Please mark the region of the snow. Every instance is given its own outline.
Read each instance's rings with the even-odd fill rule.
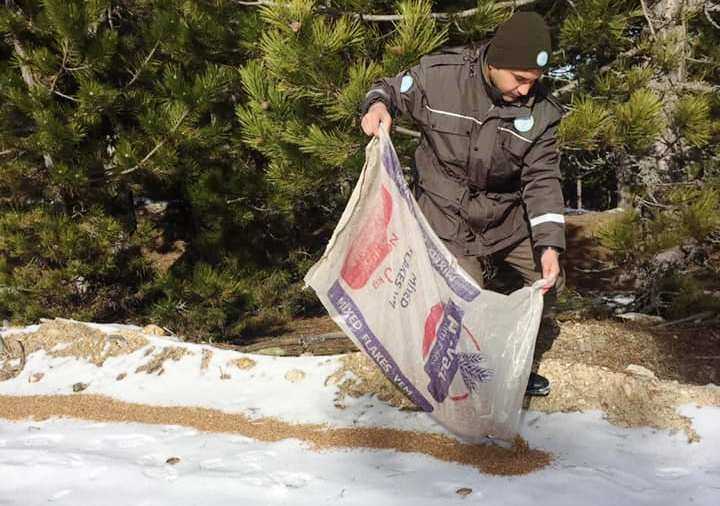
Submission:
[[[720,408],[683,406],[681,412],[690,418],[702,441],[689,444],[686,434],[609,425],[600,412],[542,414],[525,412],[521,432],[531,446],[554,453],[556,459],[549,467],[528,475],[511,477],[483,475],[472,467],[440,461],[425,455],[359,449],[315,452],[296,439],[266,444],[237,434],[204,433],[189,427],[127,423],[103,423],[64,419],[12,422],[0,418],[0,505],[22,506],[49,504],[126,506],[131,505],[319,505],[324,504],[433,505],[461,503],[492,505],[667,505],[694,504],[712,506],[720,505]],[[102,368],[72,357],[52,357],[41,351],[30,355],[20,376],[0,383],[0,395],[71,394],[74,382],[90,383],[85,393],[103,394],[120,400],[156,405],[201,406],[257,417],[273,416],[297,423],[325,423],[332,426],[373,426],[445,432],[421,412],[400,412],[370,397],[348,400],[344,411],[334,408],[335,386],[325,384],[325,378],[339,367],[339,357],[283,357],[249,356],[258,363],[251,370],[228,369],[231,380],[219,380],[219,367],[243,354],[215,348],[209,370],[200,372],[201,350],[207,346],[149,337],[153,346],[183,346],[196,353],[177,362],[166,361],[161,377],[133,371],[146,360],[144,348],[126,356],[108,359]],[[307,377],[295,384],[284,379],[286,372],[297,369],[304,371]],[[44,372],[41,382],[29,383],[29,375]],[[466,498],[455,493],[462,487],[473,489]],[[98,326],[108,332],[117,332],[117,327]],[[120,372],[128,373],[123,382],[115,379]],[[166,462],[171,456],[180,459],[175,465]]]
[[[344,411],[334,408],[335,386],[325,384],[326,378],[341,367],[340,357],[277,357],[245,354],[198,344],[171,341],[166,337],[146,336],[150,344],[130,354],[108,358],[102,367],[74,357],[51,357],[42,350],[28,356],[25,368],[16,378],[0,383],[0,395],[63,395],[73,393],[72,386],[79,382],[90,384],[84,393],[106,395],[122,401],[159,406],[197,406],[242,414],[251,418],[272,417],[291,422],[312,424],[325,423],[331,426],[382,426],[403,429],[445,432],[443,428],[428,417],[401,411],[368,398],[346,399]],[[157,349],[169,346],[183,347],[194,354],[179,361],[166,360],[163,375],[133,374],[136,368],[150,359],[144,355],[152,345]],[[257,363],[253,368],[245,370],[227,366],[227,362],[245,355]],[[295,369],[305,372],[304,381],[292,383],[283,379],[287,373]],[[213,355],[207,371],[201,373],[202,349],[212,349]],[[123,328],[118,326],[93,324],[94,328],[113,334]],[[29,377],[38,372],[45,373],[41,382],[31,382]],[[231,375],[231,380],[219,380],[220,370]],[[120,373],[128,373],[124,380],[116,381]],[[125,326],[126,330],[139,331],[137,327]]]
[[[431,505],[464,501],[480,504],[547,504],[560,505],[631,504],[675,505],[684,504],[716,505],[720,503],[720,423],[720,408],[697,409],[687,406],[682,412],[692,418],[703,439],[700,444],[688,444],[684,434],[671,435],[646,429],[623,429],[611,426],[597,413],[543,415],[529,412],[522,429],[530,444],[555,452],[557,459],[549,468],[523,477],[484,476],[472,468],[438,461],[426,456],[382,451],[349,450],[316,452],[295,440],[264,444],[242,436],[202,433],[185,427],[86,422],[54,419],[43,422],[0,422],[0,504],[29,506],[48,503],[83,505],[125,505],[328,504],[364,504]],[[461,498],[454,491],[464,487],[473,489],[469,497]],[[181,459],[175,466],[165,463],[170,456]]]
[[[604,295],[599,298],[600,302],[612,309],[615,314],[626,313],[627,315],[627,308],[635,302],[636,298],[633,294],[617,293],[619,294]]]

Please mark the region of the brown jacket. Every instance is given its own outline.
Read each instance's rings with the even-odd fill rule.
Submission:
[[[534,247],[550,246],[565,250],[564,203],[560,184],[559,155],[556,145],[556,131],[563,112],[538,82],[524,102],[507,103],[503,101],[498,90],[486,83],[482,70],[486,44],[477,48],[461,48],[423,57],[418,65],[391,78],[378,80],[368,93],[363,104],[363,113],[376,101],[384,101],[393,116],[402,113],[412,118],[422,131],[421,142],[415,154],[419,190],[418,203],[435,231],[457,255],[489,255],[531,236]]]

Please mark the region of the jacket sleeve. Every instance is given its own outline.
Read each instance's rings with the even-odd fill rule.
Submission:
[[[361,115],[366,114],[370,106],[379,101],[384,103],[393,117],[401,114],[406,115],[417,121],[420,121],[424,94],[424,73],[420,65],[416,65],[409,70],[401,72],[394,77],[380,79],[374,82],[361,105]]]
[[[560,157],[557,147],[556,134],[559,123],[559,119],[547,128],[535,142],[526,155],[521,177],[522,183],[522,195],[530,223],[532,241],[535,248],[547,246],[553,246],[561,251],[565,251],[565,234],[564,201],[561,185],[561,177],[559,165]]]

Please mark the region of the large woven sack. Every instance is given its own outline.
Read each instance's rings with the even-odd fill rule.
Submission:
[[[509,440],[517,434],[523,400],[543,306],[542,281],[506,296],[479,288],[435,234],[425,219],[405,181],[394,149],[388,136],[384,132],[367,145],[365,166],[346,208],[322,257],[306,274],[305,283],[314,289],[336,323],[415,404],[452,432],[469,441],[481,441],[488,437]]]

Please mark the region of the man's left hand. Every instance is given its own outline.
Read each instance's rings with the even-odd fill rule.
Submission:
[[[541,257],[541,263],[543,278],[546,282],[545,285],[542,289],[542,295],[546,294],[556,283],[560,274],[559,255],[558,251],[553,248],[545,248]]]

